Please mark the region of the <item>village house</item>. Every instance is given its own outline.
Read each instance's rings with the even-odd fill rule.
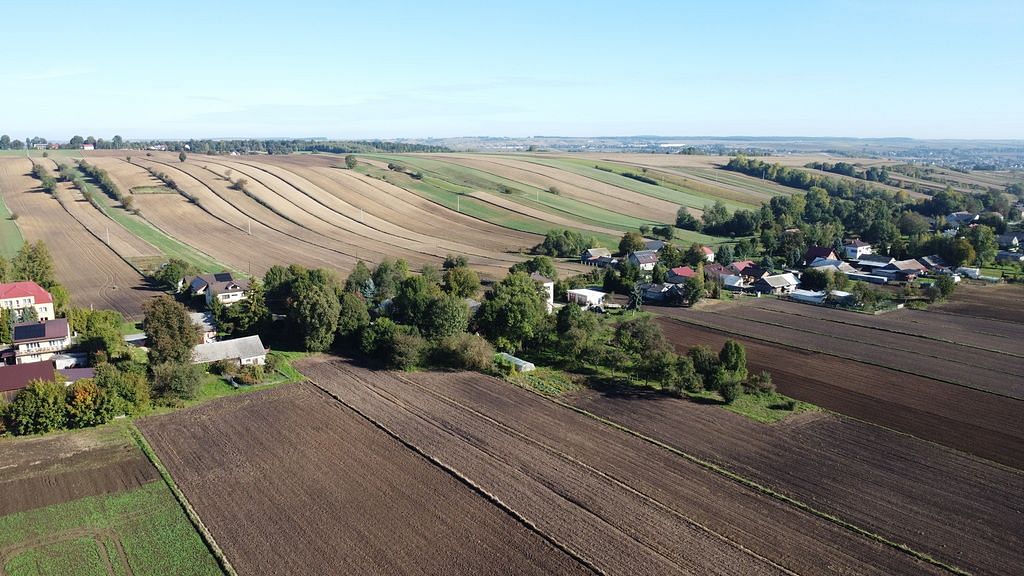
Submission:
[[[55,371],[51,364],[43,362],[15,365],[9,365],[0,364],[0,399],[10,402],[14,400],[15,396],[33,380],[53,380]]]
[[[584,289],[571,289],[567,290],[567,299],[569,303],[574,303],[586,309],[599,307],[603,306],[605,297],[608,295],[603,292],[595,290],[583,288]]]
[[[215,362],[224,360],[234,362],[241,366],[250,365],[264,365],[266,361],[266,351],[258,335],[196,345],[193,350],[193,363],[200,364]]]
[[[44,289],[33,281],[21,281],[17,282],[0,284],[0,309],[8,309],[14,311],[14,318],[16,322],[25,320],[27,309],[32,307],[35,312],[35,319],[40,321],[53,320],[56,316],[52,296]]]
[[[803,260],[804,265],[807,265],[819,258],[830,260],[839,260],[838,256],[832,248],[817,246],[810,246],[805,253]]]
[[[701,246],[701,251],[704,256],[704,260],[709,263],[713,263],[715,260],[715,255],[714,250],[707,246]]]
[[[933,272],[940,272],[948,270],[948,264],[940,255],[931,255],[929,256],[924,256],[917,259],[924,267]]]
[[[883,267],[895,262],[895,259],[888,255],[876,254],[869,254],[861,257],[855,263],[856,267],[872,274],[875,269]]]
[[[847,262],[840,260],[834,260],[823,258],[818,258],[811,262],[808,268],[822,271],[841,272],[845,274],[856,273],[857,271],[854,267]]]
[[[726,268],[731,271],[736,275],[741,277],[746,284],[752,284],[769,273],[751,260],[731,262]]]
[[[595,266],[602,268],[610,267],[611,268],[617,268],[619,264],[619,260],[615,257],[608,255],[610,256],[599,256],[594,263]]]
[[[191,321],[196,327],[200,335],[201,343],[210,343],[216,341],[217,330],[212,313],[208,312],[198,312],[189,314]]]
[[[1005,250],[1016,250],[1020,248],[1021,242],[1024,238],[1024,234],[1016,233],[1009,233],[1005,234],[1001,234],[996,236],[997,243],[999,248]]]
[[[643,272],[651,272],[658,261],[658,253],[653,250],[643,250],[630,253],[627,260]]]
[[[593,248],[590,248],[586,250],[580,255],[580,262],[586,265],[597,266],[598,264],[598,260],[603,257],[610,257],[611,253],[609,249],[602,247],[597,247]]]
[[[211,306],[214,299],[219,300],[226,307],[244,299],[251,283],[245,279],[235,279],[231,273],[225,271],[221,273],[202,275],[194,277],[189,284],[190,291],[195,296],[204,296],[207,306]]]
[[[847,260],[858,260],[863,256],[868,255],[873,253],[873,248],[871,244],[858,239],[849,239],[843,242],[843,249],[844,255]]]
[[[1006,262],[1009,263],[1024,262],[1024,253],[1004,250],[999,250],[997,253],[995,258],[996,262],[1002,263]]]
[[[15,324],[12,331],[12,347],[3,353],[5,362],[9,364],[22,364],[49,361],[55,356],[70,348],[72,339],[69,324],[66,318],[39,322]]]
[[[926,267],[915,259],[909,259],[907,260],[895,261],[885,266],[877,268],[873,271],[874,275],[882,276],[897,281],[907,281],[915,279],[916,277],[927,270]]]
[[[959,211],[950,214],[945,218],[948,226],[956,228],[974,223],[980,218],[979,214],[963,211]]]
[[[644,238],[644,250],[651,250],[659,252],[666,246],[666,242],[661,240],[655,239]]]
[[[798,286],[799,282],[792,272],[773,275],[766,275],[757,280],[753,285],[754,291],[759,293],[776,294],[789,294]]]
[[[643,299],[645,302],[658,303],[667,303],[674,295],[678,293],[676,286],[672,284],[664,283],[648,283],[641,286]]]
[[[666,281],[671,284],[682,284],[696,275],[696,271],[689,266],[681,266],[670,269],[668,272]]]

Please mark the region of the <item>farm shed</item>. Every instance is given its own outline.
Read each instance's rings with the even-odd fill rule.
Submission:
[[[266,351],[259,337],[254,335],[246,337],[197,345],[193,351],[193,363],[199,364],[227,360],[236,361],[241,365],[248,365],[252,364],[263,365],[266,360]]]
[[[206,344],[216,341],[216,328],[212,313],[208,312],[198,312],[189,314],[192,322],[200,333],[202,339],[202,343]]]
[[[526,372],[535,370],[536,368],[534,364],[506,353],[498,353],[497,357],[514,365],[517,372]]]
[[[567,298],[570,303],[575,303],[584,308],[596,307],[602,305],[606,296],[604,292],[585,288],[583,289],[571,289],[567,291]]]
[[[788,295],[792,300],[805,303],[818,304],[824,303],[827,294],[823,291],[814,291],[799,289],[795,289]]]
[[[754,290],[760,293],[779,294],[790,294],[799,283],[799,282],[792,273],[785,273],[776,275],[768,275],[761,278],[754,284]]]

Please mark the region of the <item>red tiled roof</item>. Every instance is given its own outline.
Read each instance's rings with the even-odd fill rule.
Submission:
[[[30,281],[21,281],[17,282],[0,284],[0,300],[6,299],[17,298],[34,297],[35,304],[47,304],[52,303],[52,297],[46,290],[34,282]]]
[[[707,255],[713,254],[715,252],[709,247],[705,246],[701,246],[701,249],[704,254]]]
[[[672,268],[670,271],[673,275],[681,277],[693,277],[695,274],[695,270],[689,266],[679,266],[681,267]]]
[[[744,260],[731,263],[728,267],[738,272],[742,272],[746,268],[754,265],[754,262],[751,260]]]

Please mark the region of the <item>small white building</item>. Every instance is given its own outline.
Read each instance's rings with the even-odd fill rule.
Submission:
[[[576,304],[584,308],[600,307],[604,304],[604,300],[607,295],[603,292],[595,290],[583,288],[584,289],[573,289],[567,290],[567,298],[568,302]]]
[[[200,364],[226,360],[236,362],[240,365],[264,365],[266,361],[266,351],[258,335],[197,345],[193,350],[193,363]]]
[[[641,270],[647,272],[651,272],[659,259],[658,252],[654,250],[641,250],[629,254],[628,261]]]
[[[873,248],[871,244],[858,239],[852,239],[844,242],[843,247],[844,256],[848,260],[858,260],[863,256],[873,254]]]
[[[526,361],[506,353],[498,353],[497,357],[514,365],[516,371],[521,372],[527,372],[535,370],[536,366],[531,362]]]
[[[554,281],[536,272],[533,272],[530,277],[536,282],[541,293],[545,300],[547,313],[552,313],[554,306]]]

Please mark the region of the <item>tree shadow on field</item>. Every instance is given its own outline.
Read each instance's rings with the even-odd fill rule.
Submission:
[[[620,380],[614,378],[605,377],[601,378],[590,378],[588,387],[607,398],[619,400],[634,401],[682,400],[701,405],[721,406],[727,404],[724,400],[712,397],[692,395],[681,395],[665,390],[652,387],[648,385],[624,383]]]

